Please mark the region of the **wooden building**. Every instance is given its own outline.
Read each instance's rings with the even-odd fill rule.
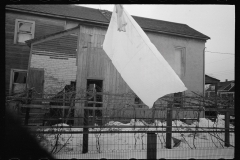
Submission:
[[[114,94],[128,93],[132,91],[115,68],[110,60],[103,50],[102,46],[109,22],[110,22],[111,12],[107,11],[71,5],[10,5],[6,7],[6,42],[6,86],[10,86],[8,91],[12,93],[14,84],[16,81],[14,71],[20,69],[26,72],[28,70],[29,87],[35,87],[39,92],[52,93],[58,93],[67,85],[76,82],[76,90],[78,93],[81,89],[85,89],[92,84],[96,84],[100,90]],[[156,47],[182,80],[188,89],[187,93],[193,91],[204,94],[205,77],[204,64],[204,51],[206,40],[210,39],[209,37],[184,24],[170,22],[133,16],[137,23],[139,24]],[[27,26],[21,30],[21,24]]]

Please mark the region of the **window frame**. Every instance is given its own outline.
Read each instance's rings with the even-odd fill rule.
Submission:
[[[34,38],[35,30],[35,21],[32,21],[20,19],[15,19],[15,24],[14,39],[14,44],[21,44],[22,45],[26,43],[24,42],[17,42],[19,30],[19,23],[22,22],[28,23],[32,23],[32,27],[31,30],[32,28],[31,33],[32,37],[30,38],[33,39]]]
[[[12,88],[13,90],[13,84],[20,84],[18,83],[14,83],[14,72],[26,72],[28,77],[28,71],[27,70],[19,69],[11,69],[10,72],[10,83],[9,90],[9,94],[12,94],[13,93]],[[27,80],[26,83],[24,84],[27,84]]]

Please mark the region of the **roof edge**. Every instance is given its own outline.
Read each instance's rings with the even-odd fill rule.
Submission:
[[[6,9],[10,10],[15,11],[21,12],[34,14],[37,15],[41,15],[54,17],[61,18],[65,18],[73,20],[77,20],[79,21],[92,23],[104,25],[108,26],[109,25],[110,21],[106,23],[106,22],[99,21],[95,21],[84,19],[77,18],[73,17],[63,16],[57,15],[46,13],[37,12],[25,10],[22,9],[10,8],[7,6],[6,5]],[[205,40],[209,40],[210,38],[211,37],[206,36],[207,38],[191,35],[182,34],[178,33],[171,32],[159,30],[157,30],[146,28],[141,27],[143,30],[148,31],[154,32],[167,34],[180,36],[183,37],[198,39]],[[151,18],[140,17],[140,18],[151,19]],[[104,14],[103,15],[106,19],[107,19]],[[137,17],[139,16],[135,16],[133,17]],[[174,23],[176,22],[172,22],[170,23]],[[102,14],[101,11],[99,12]],[[155,20],[157,19],[152,19]]]
[[[155,32],[168,34],[173,35],[184,37],[191,38],[199,39],[204,40],[209,40],[210,38],[211,37],[205,38],[201,37],[192,35],[193,36],[189,35],[183,34],[172,32],[162,31],[154,30],[147,28],[140,27],[142,28],[142,29],[146,31],[150,31]]]
[[[25,41],[26,45],[27,44],[30,48],[33,43],[34,45],[34,43],[47,38],[53,36],[63,33],[69,32],[77,29],[81,26],[79,24],[78,26],[65,30],[58,32],[46,35],[36,38]],[[70,32],[69,34],[71,34]]]
[[[29,13],[37,15],[41,15],[54,17],[61,18],[65,18],[73,20],[78,20],[88,22],[101,24],[105,24],[108,25],[109,23],[108,21],[108,23],[100,21],[96,21],[85,19],[84,19],[73,17],[64,16],[52,14],[46,13],[37,12],[36,10],[36,12],[27,10],[12,8],[6,7],[7,10],[16,11],[20,12]]]

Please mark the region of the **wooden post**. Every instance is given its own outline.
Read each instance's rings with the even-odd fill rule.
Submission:
[[[82,153],[87,153],[88,151],[88,128],[84,127],[83,130],[83,146]],[[84,123],[83,122],[84,126],[88,126],[88,119],[89,113],[88,115],[89,110],[88,109],[84,109],[84,121],[83,119]],[[87,99],[85,105],[87,108],[88,104],[88,100]]]
[[[167,107],[167,125],[166,132],[167,130],[166,135],[166,148],[171,149],[171,145],[172,133],[171,134],[172,130],[172,105],[171,105]]]
[[[152,109],[152,123],[154,123],[155,118],[156,106],[154,102]]]
[[[215,83],[215,108],[217,108],[217,93],[218,87],[218,83]]]
[[[65,89],[64,87],[63,94],[63,106],[65,106]],[[62,113],[63,121],[64,119],[65,113],[65,109],[63,107]]]
[[[230,146],[230,141],[229,126],[230,121],[229,106],[231,104],[228,104],[226,108],[225,117],[225,146],[228,147]]]
[[[147,135],[147,159],[156,159],[157,157],[157,135],[153,132],[148,132]]]
[[[93,95],[94,101],[93,99],[94,103],[93,101],[93,107],[95,108],[96,107],[96,103],[94,102],[98,101],[96,99],[96,94],[95,83],[93,89],[93,93],[94,97]],[[95,111],[96,113],[96,110],[92,110],[92,115],[93,113],[92,120],[93,125],[95,125],[96,116]]]

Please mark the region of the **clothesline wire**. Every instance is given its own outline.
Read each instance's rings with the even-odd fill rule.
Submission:
[[[207,52],[212,53],[223,54],[234,55],[236,55],[232,53],[228,53],[218,52],[208,51],[204,51]]]

